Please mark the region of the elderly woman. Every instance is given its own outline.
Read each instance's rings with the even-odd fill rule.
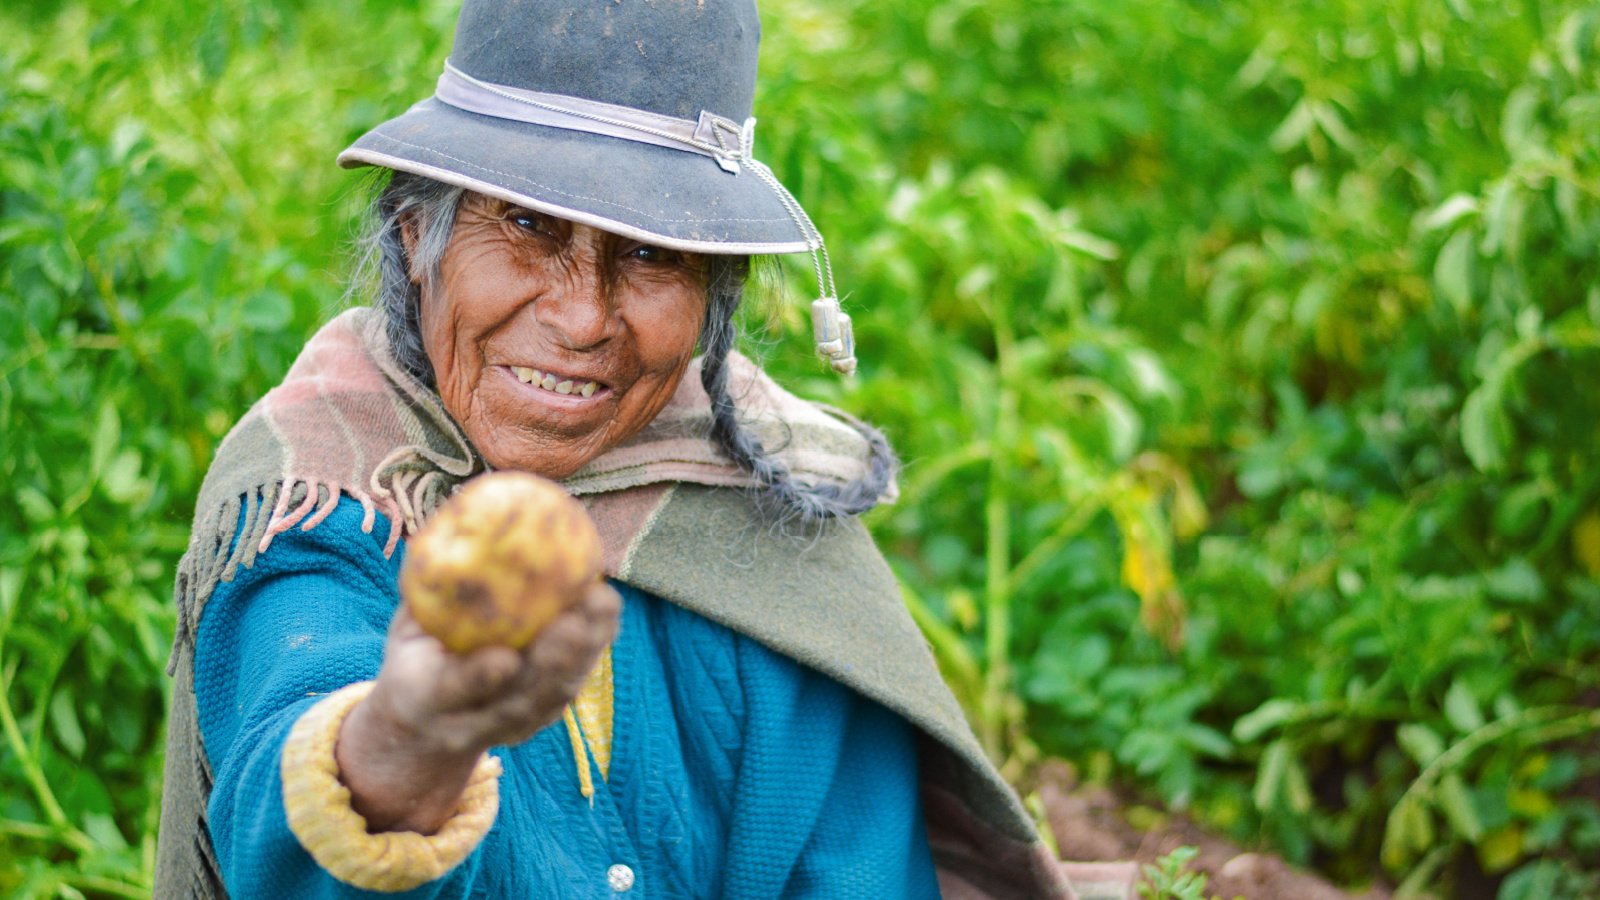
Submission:
[[[849,326],[832,297],[819,235],[794,199],[750,153],[758,20],[749,0],[518,4],[467,0],[437,94],[358,140],[340,162],[393,170],[375,205],[376,306],[343,314],[312,338],[282,383],[247,413],[220,447],[200,496],[191,545],[178,574],[179,621],[157,897],[328,897],[399,891],[418,897],[782,897],[1071,896],[1015,798],[984,758],[899,601],[895,583],[856,516],[892,493],[892,455],[875,430],[786,394],[730,348],[749,254],[813,251],[825,296],[816,304],[819,350],[843,372],[854,368]],[[417,626],[401,604],[396,578],[408,540],[456,486],[485,470],[523,470],[556,479],[585,502],[602,536],[609,582],[587,593],[520,652],[498,646],[455,656]]]

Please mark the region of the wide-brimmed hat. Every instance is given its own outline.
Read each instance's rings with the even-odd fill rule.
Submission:
[[[343,166],[375,165],[420,174],[665,247],[708,253],[785,253],[810,251],[818,242],[797,204],[752,157],[754,96],[760,26],[753,0],[465,0],[453,44],[434,95],[368,132],[338,157]]]
[[[821,236],[798,202],[753,154],[755,119],[751,117],[761,24],[753,0],[464,0],[453,45],[433,95],[362,136],[337,158],[344,167],[371,165],[418,174],[663,247],[703,253],[738,254],[814,253],[823,297],[814,305],[819,351],[841,370],[855,367],[848,317],[839,313]]]

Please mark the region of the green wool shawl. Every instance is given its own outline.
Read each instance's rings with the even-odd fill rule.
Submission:
[[[764,518],[748,475],[730,464],[709,441],[709,404],[692,370],[671,402],[648,428],[570,477],[563,486],[585,502],[602,536],[607,574],[736,630],[854,689],[900,714],[919,729],[922,791],[930,841],[944,896],[959,898],[1088,897],[1089,885],[1070,886],[1015,795],[985,755],[902,602],[897,582],[864,526],[852,517],[793,534]],[[201,487],[191,539],[177,576],[178,627],[169,672],[176,680],[170,717],[155,893],[160,899],[226,897],[206,825],[212,766],[198,728],[193,673],[197,626],[215,586],[268,550],[273,536],[291,527],[313,528],[344,495],[364,504],[369,531],[381,509],[393,524],[388,548],[418,529],[456,486],[485,468],[435,394],[393,363],[377,315],[365,309],[344,313],[312,338],[282,383],[254,406],[225,438]],[[732,382],[743,421],[802,479],[846,481],[860,475],[866,444],[846,416],[789,396],[746,360],[736,358]]]

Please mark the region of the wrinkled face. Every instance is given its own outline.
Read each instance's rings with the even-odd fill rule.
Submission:
[[[706,306],[706,260],[702,256],[660,248],[469,192],[462,201],[436,283],[423,272],[412,272],[422,283],[421,322],[424,343],[444,406],[491,465],[560,479],[647,425],[671,397],[692,357]]]

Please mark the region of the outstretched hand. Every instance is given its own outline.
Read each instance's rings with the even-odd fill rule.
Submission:
[[[402,605],[390,626],[382,666],[372,693],[349,713],[335,749],[342,779],[351,790],[353,807],[367,819],[369,831],[410,830],[431,834],[451,815],[479,756],[490,747],[520,743],[560,717],[564,708],[575,698],[603,650],[616,638],[622,600],[613,588],[601,581],[576,603],[557,616],[522,651],[490,645],[463,655],[454,654],[422,629]]]

